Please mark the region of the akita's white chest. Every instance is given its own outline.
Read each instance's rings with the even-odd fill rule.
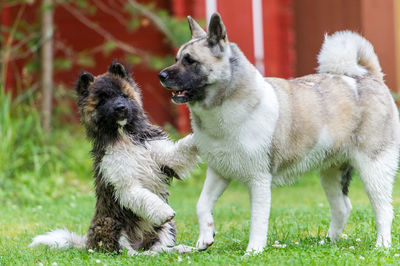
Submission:
[[[218,173],[225,178],[230,179],[235,179],[241,182],[246,182],[253,177],[256,173],[268,171],[268,160],[267,147],[260,142],[256,149],[249,146],[245,143],[225,140],[213,140],[206,138],[199,137],[200,146],[199,151],[202,156],[208,163],[209,167],[213,168]],[[210,145],[204,145],[204,143],[208,143]]]
[[[231,103],[236,105],[234,109],[232,106],[225,106],[216,111],[215,109],[212,114],[202,115],[200,124],[193,123],[195,141],[201,155],[205,160],[214,170],[225,178],[238,180],[242,182],[246,182],[261,173],[267,173],[269,166],[269,157],[268,153],[276,123],[277,117],[262,101],[257,106],[257,107],[249,111],[244,108],[238,108],[236,103]],[[269,116],[264,115],[269,112],[273,114]],[[237,111],[232,114],[232,110]]]

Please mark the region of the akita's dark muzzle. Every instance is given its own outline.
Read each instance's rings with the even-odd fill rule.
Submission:
[[[166,68],[159,73],[158,76],[162,85],[166,88],[172,91],[172,101],[177,104],[181,104],[198,100],[203,99],[205,94],[204,89],[207,85],[205,77],[196,76],[194,72],[189,70],[181,71],[175,64],[171,66]]]

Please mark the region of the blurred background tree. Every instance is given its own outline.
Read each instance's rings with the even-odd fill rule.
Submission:
[[[114,58],[120,59],[131,67],[138,66],[156,71],[172,62],[173,47],[177,47],[189,37],[185,20],[172,17],[162,4],[150,1],[120,1],[80,0],[76,1],[64,0],[45,0],[41,1],[25,0],[15,0],[2,2],[2,24],[0,29],[1,63],[1,83],[6,91],[12,91],[15,97],[14,104],[29,104],[36,109],[41,109],[42,124],[45,130],[49,132],[52,114],[57,116],[52,120],[56,124],[60,121],[67,122],[76,118],[76,113],[71,112],[73,93],[71,84],[76,78],[80,70],[95,68],[99,63],[99,57],[107,58],[109,62]],[[163,50],[166,46],[169,51],[160,53],[157,49],[148,49],[140,42],[136,45],[129,41],[128,34],[135,38],[148,38],[148,35],[142,37],[134,34],[143,32],[142,28],[151,26],[162,35],[158,42],[162,42]],[[98,41],[76,46],[76,40],[70,38],[68,29],[72,31],[75,36],[94,36]],[[74,23],[74,28],[68,28],[68,23]],[[107,63],[100,68],[106,71]],[[53,102],[55,106],[53,111],[51,107]],[[53,13],[56,16],[53,23]],[[82,37],[82,43],[87,41]],[[51,78],[54,77],[54,85]]]

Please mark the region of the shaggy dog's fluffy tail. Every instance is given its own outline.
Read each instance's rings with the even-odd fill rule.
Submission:
[[[377,78],[383,81],[383,74],[378,59],[370,42],[358,34],[350,31],[339,31],[330,36],[325,35],[325,39],[318,57],[319,66],[317,69],[319,73],[325,73],[338,74],[350,76],[362,76],[368,73],[368,72]]]
[[[78,235],[74,233],[64,229],[60,229],[41,235],[34,237],[32,243],[28,247],[32,247],[40,245],[46,245],[52,248],[68,248],[73,247],[77,248],[82,249],[86,247],[87,237]]]

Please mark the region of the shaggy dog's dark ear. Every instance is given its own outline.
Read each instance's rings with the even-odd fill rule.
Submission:
[[[221,17],[218,13],[214,13],[211,18],[210,21],[208,28],[208,33],[207,40],[210,46],[218,45],[221,40],[226,42],[227,40],[227,36],[226,29],[222,21]]]
[[[118,76],[122,78],[129,78],[129,72],[125,66],[120,63],[116,61],[113,61],[109,67],[108,72]]]
[[[82,94],[83,96],[87,95],[89,85],[94,81],[94,77],[91,73],[84,71],[80,73],[78,84],[77,83],[76,89],[77,93],[81,96]]]

